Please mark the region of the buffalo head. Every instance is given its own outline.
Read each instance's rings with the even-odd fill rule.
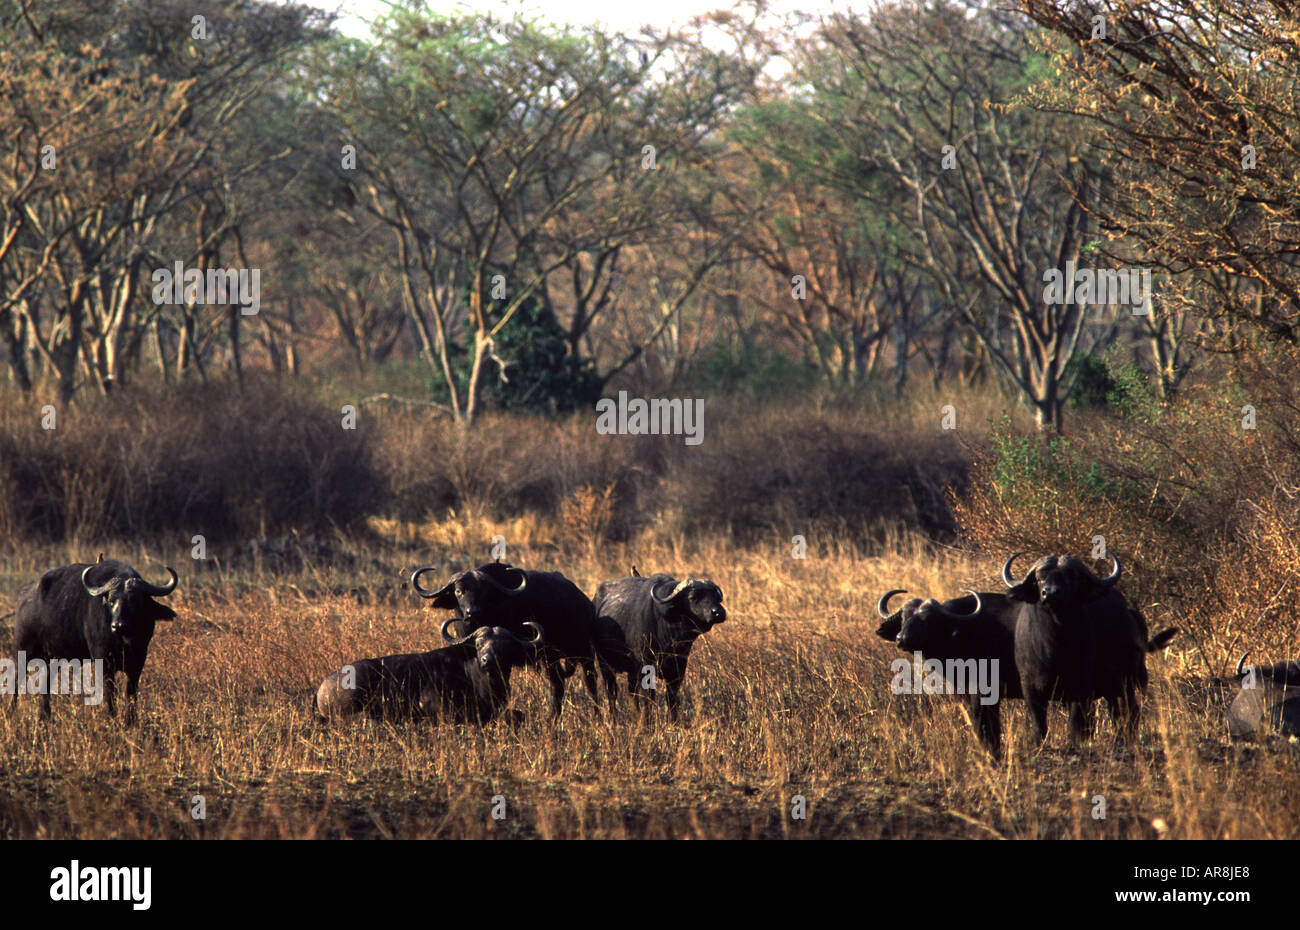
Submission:
[[[434,570],[435,566],[427,566],[412,572],[411,585],[420,597],[431,600],[434,607],[455,610],[471,630],[488,619],[492,606],[502,598],[519,596],[527,589],[527,576],[523,571],[501,563],[492,563],[456,575],[440,589],[432,592],[420,586],[419,579],[422,574]]]
[[[481,627],[466,636],[454,641],[453,646],[472,640],[479,667],[486,672],[506,672],[513,668],[524,666],[535,657],[544,640],[544,631],[540,624],[528,620],[522,625],[532,630],[534,636],[525,640],[503,626]],[[443,631],[446,636],[446,627],[450,620],[443,623]]]
[[[175,590],[178,580],[176,573],[169,567],[170,582],[165,585],[154,585],[144,580],[138,573],[121,563],[110,562],[106,565],[102,561],[86,567],[81,574],[82,585],[92,598],[101,598],[110,615],[110,630],[130,640],[146,623],[151,636],[153,622],[173,620],[176,615],[172,609],[156,602],[152,598],[167,596]]]
[[[704,632],[715,625],[725,621],[727,613],[722,604],[723,595],[719,587],[711,581],[689,578],[674,584],[671,580],[660,582],[650,588],[651,597],[656,604],[690,623]]]
[[[967,613],[955,611],[935,599],[912,598],[905,602],[900,610],[890,615],[887,604],[893,595],[907,592],[901,589],[895,589],[885,593],[877,604],[878,612],[884,621],[877,630],[877,635],[883,638],[893,638],[898,647],[906,651],[918,650],[927,651],[937,642],[959,636],[962,631],[961,624],[980,616],[983,606],[979,593],[968,589],[968,593],[974,597],[974,609]]]
[[[1040,603],[1053,610],[1087,602],[1113,588],[1121,575],[1121,563],[1117,557],[1111,555],[1114,565],[1112,572],[1104,577],[1097,576],[1078,559],[1071,556],[1047,556],[1035,563],[1022,580],[1017,581],[1011,573],[1011,566],[1015,559],[1024,553],[1015,553],[1004,563],[1002,577],[1011,598],[1030,604]]]

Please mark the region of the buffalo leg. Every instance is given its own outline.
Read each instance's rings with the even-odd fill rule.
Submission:
[[[995,759],[1001,758],[1001,736],[1000,711],[997,704],[989,705],[981,704],[979,695],[973,695],[970,702],[971,720],[979,739],[992,754]]]
[[[668,680],[666,686],[666,696],[670,716],[673,722],[677,722],[679,718],[680,698],[680,691],[682,679],[675,677]]]
[[[1080,701],[1071,703],[1069,714],[1069,730],[1071,740],[1079,742],[1090,740],[1093,735],[1095,724],[1093,701]]]
[[[627,675],[628,681],[628,690],[642,720],[648,720],[652,709],[655,691],[651,689],[642,688],[641,674],[637,671],[629,671]]]
[[[1130,743],[1136,742],[1139,730],[1142,708],[1142,695],[1136,688],[1129,686],[1127,690],[1128,705],[1126,727],[1126,737]]]
[[[581,660],[581,665],[584,684],[592,700],[597,714],[600,714],[598,687],[597,689],[596,671],[590,660]]]
[[[144,665],[144,655],[132,656],[128,661],[123,669],[127,679],[126,688],[127,707],[125,717],[124,725],[129,727],[135,722],[137,711],[137,692]]]
[[[137,705],[137,695],[139,678],[139,674],[134,675],[128,675],[126,687],[126,708],[124,722],[124,726],[128,727],[133,725],[136,719]]]
[[[1027,690],[1025,696],[1026,710],[1030,725],[1031,736],[1036,746],[1040,746],[1046,738],[1047,732],[1047,726],[1046,713],[1048,700],[1046,694],[1030,692]]]
[[[27,657],[29,662],[36,659],[40,659],[46,662],[46,671],[41,679],[40,702],[40,718],[47,721],[52,713],[50,704],[52,687],[50,676],[49,660],[39,655],[32,655]],[[16,704],[19,688],[23,687],[31,695],[32,680],[26,667],[19,667],[15,658],[15,689],[11,705]]]
[[[600,673],[605,689],[611,715],[615,714],[617,703],[617,673],[613,668],[602,662],[600,665]]]
[[[1116,731],[1116,738],[1130,744],[1136,740],[1140,722],[1140,698],[1135,689],[1127,687],[1119,696],[1107,696],[1107,703]]]
[[[680,690],[685,677],[687,663],[684,657],[674,655],[666,659],[663,663],[663,676],[666,682],[666,695],[671,718],[674,722],[678,721],[680,702]]]
[[[103,686],[103,691],[104,705],[109,718],[115,717],[116,675],[105,672]]]
[[[565,688],[564,678],[557,664],[549,664],[546,669],[551,689],[552,703],[552,711],[551,716],[553,720],[558,720],[561,714],[562,705]]]
[[[617,675],[615,670],[606,662],[598,659],[597,663],[605,690],[611,720],[617,719]]]

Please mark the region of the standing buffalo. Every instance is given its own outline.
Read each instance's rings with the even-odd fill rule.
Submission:
[[[413,572],[411,582],[415,592],[438,608],[456,610],[455,636],[462,637],[483,626],[499,626],[523,636],[527,620],[541,624],[546,631],[546,642],[533,661],[543,668],[551,686],[553,718],[560,717],[566,677],[572,674],[575,663],[583,668],[583,680],[594,702],[598,700],[595,671],[599,656],[618,645],[599,636],[593,603],[576,585],[560,573],[518,569],[495,561],[458,574],[434,592],[420,587],[419,576],[436,568],[428,565]]]
[[[619,631],[624,648],[617,653],[607,649],[601,668],[612,711],[616,697],[615,671],[626,671],[629,691],[640,704],[642,715],[647,715],[659,682],[664,682],[670,714],[674,721],[679,716],[680,689],[694,639],[727,619],[721,589],[711,581],[688,578],[680,582],[663,572],[642,578],[639,574],[603,582],[598,588],[595,600],[596,612],[607,642],[612,642],[615,633]],[[654,670],[653,687],[642,687],[643,672]]]
[[[15,651],[29,660],[102,660],[104,699],[110,715],[115,712],[115,676],[119,670],[127,674],[127,725],[134,720],[138,684],[157,621],[173,620],[175,612],[152,599],[172,594],[177,585],[177,574],[169,567],[170,583],[161,586],[148,583],[126,562],[110,559],[91,564],[79,563],[52,569],[20,594],[14,627]],[[42,714],[48,717],[53,681],[48,681],[42,697]]]
[[[1022,553],[1015,553],[1003,565],[1002,576],[1012,599],[1021,602],[1015,632],[1015,656],[1034,740],[1040,744],[1046,735],[1046,706],[1051,699],[1070,704],[1070,733],[1075,739],[1091,736],[1094,700],[1105,699],[1119,736],[1129,741],[1135,738],[1140,720],[1140,694],[1148,685],[1145,654],[1164,647],[1178,630],[1170,627],[1149,640],[1145,618],[1131,609],[1115,587],[1123,567],[1113,554],[1114,570],[1106,577],[1095,576],[1080,560],[1070,556],[1048,556],[1039,560],[1019,582],[1011,573],[1012,562]]]
[[[1241,689],[1228,709],[1229,734],[1235,738],[1251,737],[1270,729],[1284,736],[1300,736],[1300,662],[1278,662],[1271,666],[1244,667],[1247,653],[1242,656],[1237,665],[1235,676],[1241,683]]]
[[[318,715],[326,719],[342,718],[364,712],[374,719],[412,717],[443,718],[457,722],[488,723],[508,704],[510,671],[529,662],[543,641],[544,631],[537,623],[524,623],[535,635],[525,642],[503,627],[481,627],[441,649],[419,654],[403,654],[359,660],[329,675],[317,689],[314,706]],[[454,619],[443,623],[443,634]]]
[[[1000,699],[1021,699],[1022,693],[1015,661],[1015,627],[1021,604],[1000,593],[972,593],[943,602],[929,599],[910,598],[896,611],[889,613],[888,604],[893,595],[907,593],[900,589],[886,591],[876,606],[883,621],[876,632],[880,637],[894,642],[901,649],[910,653],[919,652],[923,659],[943,662],[948,673],[957,671],[963,679],[960,691],[966,693],[968,716],[980,740],[996,758],[1001,752]],[[984,694],[973,684],[980,668],[987,670],[989,683],[998,689],[995,695]]]

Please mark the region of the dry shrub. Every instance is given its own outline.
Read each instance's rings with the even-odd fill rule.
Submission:
[[[632,444],[612,442],[595,434],[591,417],[577,416],[558,421],[513,414],[487,414],[472,429],[456,425],[446,418],[407,411],[386,411],[380,414],[378,459],[388,479],[390,494],[387,510],[405,520],[439,519],[453,512],[467,520],[503,520],[527,514],[554,517],[581,488],[612,488],[610,533],[624,538],[629,531],[635,502],[634,480],[639,471],[630,460],[635,451]]]
[[[578,548],[599,546],[608,539],[613,519],[613,495],[616,485],[610,484],[602,491],[589,486],[583,486],[561,503],[557,517],[558,528],[567,545]]]
[[[508,520],[528,513],[554,521],[558,535],[592,533],[591,540],[625,541],[646,530],[673,535],[722,531],[743,539],[769,538],[772,532],[807,532],[811,526],[831,523],[858,538],[866,533],[879,540],[886,527],[902,524],[940,535],[953,530],[945,488],[964,484],[968,452],[934,422],[926,426],[887,421],[883,414],[844,407],[745,407],[710,403],[703,444],[690,446],[673,435],[614,436],[596,434],[591,413],[555,421],[509,414],[490,414],[468,431],[443,418],[401,411],[381,413],[379,458],[391,489],[389,512],[406,520],[442,519],[452,512],[465,520]],[[603,501],[597,507],[582,494],[598,494]]]
[[[382,479],[372,465],[365,429],[343,430],[337,409],[324,405],[290,382],[249,378],[242,390],[230,383],[187,384],[164,392],[123,391],[108,397],[83,396],[73,407],[57,410],[57,429],[42,429],[38,403],[10,401],[0,427],[0,524],[16,537],[34,539],[158,538],[199,532],[212,541],[299,529],[314,532],[353,527],[382,497]]]
[[[944,489],[963,486],[970,452],[938,425],[937,396],[889,409],[842,401],[756,406],[711,399],[703,444],[686,445],[681,435],[598,435],[591,411],[556,419],[488,412],[470,429],[421,408],[365,407],[354,430],[341,430],[337,411],[345,399],[314,400],[309,383],[251,379],[243,391],[227,384],[124,390],[107,399],[88,396],[59,413],[58,430],[40,429],[37,401],[14,402],[0,416],[0,528],[10,537],[39,541],[147,538],[202,533],[212,542],[358,527],[362,518],[394,518],[407,524],[452,518],[474,522],[551,521],[554,537],[583,531],[594,541],[629,541],[647,532],[670,536],[718,531],[748,541],[826,528],[880,545],[892,526],[905,526],[943,537],[955,528]],[[603,496],[598,512],[580,513],[582,488]]]
[[[806,533],[812,525],[834,520],[858,537],[878,539],[889,525],[903,524],[933,535],[946,535],[955,528],[943,489],[964,486],[969,453],[935,423],[929,428],[888,423],[846,407],[822,407],[810,405],[788,408],[774,406],[759,410],[725,409],[716,413],[700,446],[672,445],[672,463],[660,490],[665,520],[676,533],[698,533],[725,527],[739,539],[751,541],[777,534]]]

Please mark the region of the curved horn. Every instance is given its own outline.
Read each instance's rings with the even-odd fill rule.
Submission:
[[[458,618],[452,617],[444,621],[441,626],[440,630],[443,636],[448,642],[448,646],[458,646],[470,640],[477,633],[477,629],[473,630],[461,637],[455,637],[449,636],[447,630],[451,623],[456,622]]]
[[[1114,569],[1107,577],[1099,577],[1093,574],[1093,578],[1100,584],[1104,586],[1112,586],[1117,582],[1120,576],[1122,568],[1120,561],[1116,555],[1110,552],[1110,557],[1114,562]]]
[[[436,596],[437,592],[428,590],[422,587],[419,583],[420,576],[424,573],[435,569],[435,565],[429,565],[417,569],[410,575],[410,581],[414,591],[422,598],[431,598]]]
[[[93,597],[97,597],[107,593],[112,585],[112,579],[100,586],[96,587],[91,587],[87,581],[86,576],[94,566],[87,566],[83,571],[81,575],[81,579],[84,589]]]
[[[544,628],[539,624],[532,621],[525,621],[522,626],[532,628],[535,632],[534,638],[527,640],[523,640],[527,643],[534,645],[540,644],[544,639]]]
[[[945,607],[942,602],[937,602],[937,610],[943,615],[953,619],[972,619],[978,616],[982,610],[982,602],[979,593],[970,589],[966,589],[968,593],[974,596],[975,600],[975,608],[973,612],[966,614],[957,613]]]
[[[166,567],[170,577],[170,582],[165,585],[155,585],[141,579],[138,583],[140,589],[144,591],[147,595],[154,597],[160,597],[168,595],[177,588],[178,580],[177,576],[172,568]]]
[[[1011,573],[1011,568],[1012,564],[1016,558],[1024,554],[1024,551],[1014,553],[1007,559],[1002,569],[1002,579],[1008,588],[1012,588],[1021,582],[1015,580]]]
[[[670,603],[684,591],[688,589],[693,582],[693,578],[688,578],[678,583],[666,598],[661,598],[652,585],[651,592],[652,598],[658,603],[666,605]]]
[[[1244,675],[1244,662],[1250,653],[1248,651],[1242,655],[1237,664],[1234,676],[1236,677],[1240,677]]]
[[[878,613],[882,619],[888,619],[890,615],[888,608],[888,602],[894,595],[899,594],[907,593],[907,589],[891,589],[884,594],[879,600],[877,606]]]
[[[512,596],[520,594],[524,591],[527,585],[527,577],[525,572],[519,569],[512,569],[520,575],[520,582],[518,586],[514,588],[508,588],[484,572],[482,575],[488,582],[502,592]]]

